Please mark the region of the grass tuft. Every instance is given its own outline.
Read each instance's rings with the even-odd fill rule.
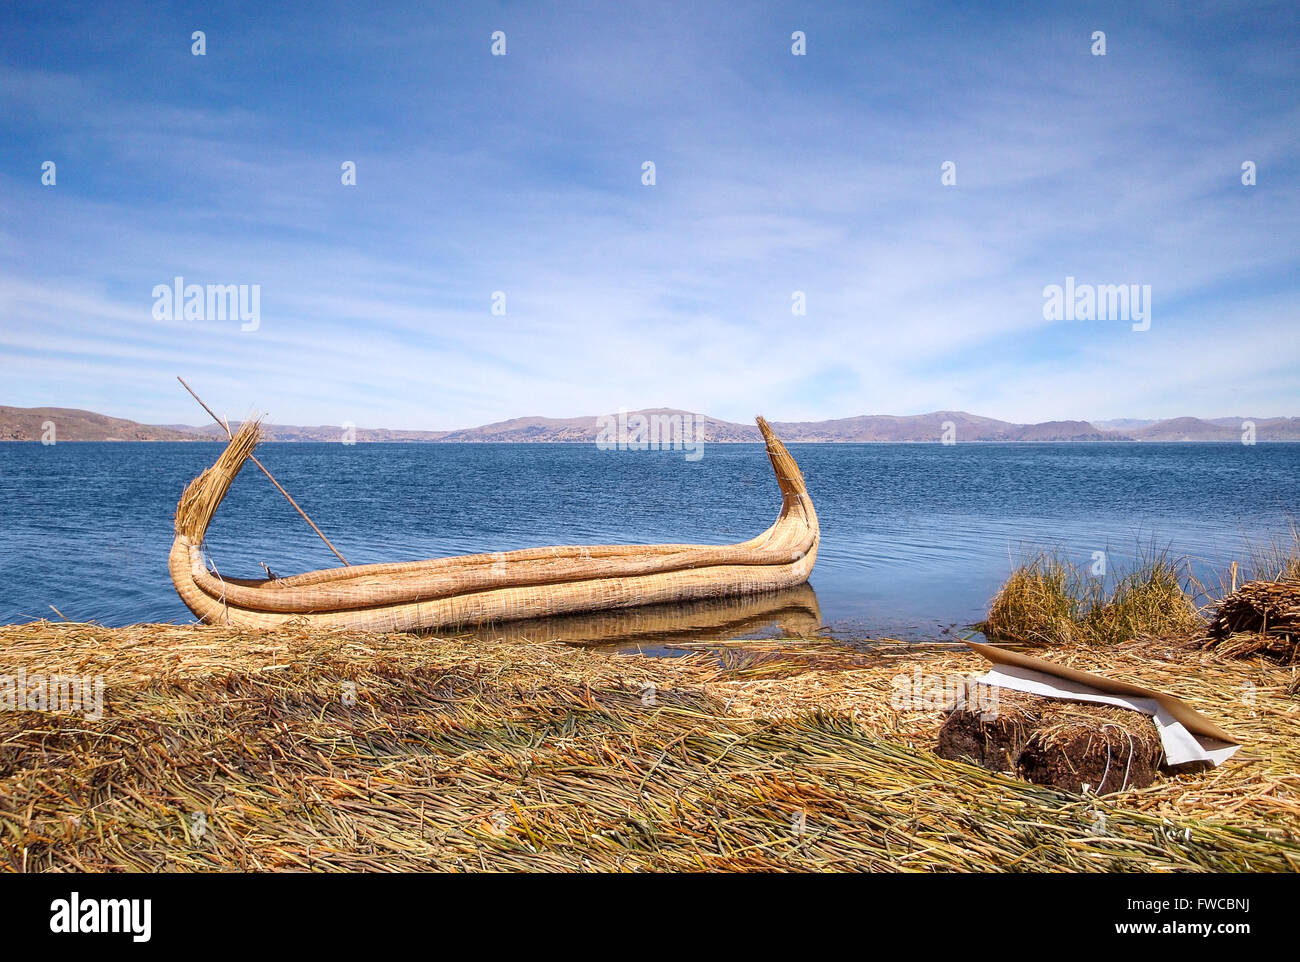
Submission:
[[[1120,574],[1108,591],[1105,579],[1055,553],[1040,553],[1015,570],[992,600],[987,620],[976,627],[990,638],[1037,646],[1079,643],[1102,645],[1122,644],[1144,636],[1182,635],[1203,627],[1191,594],[1192,582],[1186,560],[1172,558],[1164,551],[1153,551],[1128,571]]]

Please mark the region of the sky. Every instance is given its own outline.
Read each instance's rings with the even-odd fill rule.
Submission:
[[[151,423],[203,423],[205,417],[173,379],[180,374],[222,414],[266,413],[276,423],[450,430],[525,415],[566,417],[665,405],[743,422],[758,412],[782,421],[955,410],[1014,420],[1300,415],[1300,15],[1293,4],[462,3],[366,4],[6,4],[0,8],[0,405],[77,407]],[[1044,289],[1073,277],[1077,285],[1150,285],[1149,330],[1120,319],[1047,320]],[[257,330],[221,317],[160,317],[158,287],[184,283],[257,287]]]

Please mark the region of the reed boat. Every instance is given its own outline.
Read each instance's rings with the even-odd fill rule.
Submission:
[[[208,566],[203,548],[206,530],[239,471],[250,458],[271,477],[253,454],[261,436],[259,423],[250,419],[238,428],[217,461],[187,486],[176,509],[174,542],[169,557],[170,576],[183,602],[202,622],[268,629],[294,621],[322,627],[388,631],[435,629],[774,592],[806,583],[816,560],[820,536],[815,510],[796,462],[762,417],[756,419],[782,496],[781,512],[772,527],[746,542],[722,546],[696,544],[556,546],[397,563],[346,565],[279,578],[249,579],[226,577]]]

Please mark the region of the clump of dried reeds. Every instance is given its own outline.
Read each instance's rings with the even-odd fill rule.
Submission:
[[[1155,779],[1164,754],[1159,735],[1149,715],[1113,706],[1068,702],[998,688],[991,700],[986,696],[954,707],[939,731],[936,752],[942,757],[959,760],[965,759],[995,770],[1013,772],[1032,782],[1078,792],[1088,790],[1097,795],[1149,786]]]
[[[1250,581],[1223,599],[1219,604],[1208,628],[1208,646],[1215,647],[1221,654],[1237,657],[1259,654],[1287,664],[1295,662],[1300,654],[1300,580],[1285,581]]]
[[[1048,645],[1082,643],[1111,645],[1129,642],[1139,637],[1181,635],[1198,630],[1202,624],[1189,591],[1190,578],[1185,561],[1174,559],[1164,552],[1154,552],[1118,577],[1108,591],[1104,579],[1054,553],[1041,553],[1016,569],[993,598],[986,620],[977,627],[989,637],[1029,645]]]
[[[1029,736],[1016,761],[1016,772],[1031,782],[1050,785],[1074,792],[1087,791],[1099,794],[1146,788],[1154,782],[1164,757],[1160,736],[1150,718],[1141,713],[1108,706],[1088,706],[1058,702]]]
[[[893,707],[889,696],[899,672],[982,672],[983,660],[970,652],[885,649],[870,658],[818,642],[785,660],[779,651],[650,659],[519,640],[447,642],[398,634],[164,626],[125,628],[39,623],[0,629],[0,675],[18,670],[102,674],[108,700],[101,720],[44,711],[0,711],[0,865],[14,871],[367,870],[1125,870],[1296,871],[1300,863],[1300,720],[1286,691],[1290,671],[1264,662],[1223,661],[1196,649],[1137,645],[1111,650],[1079,645],[1054,652],[1054,660],[1170,690],[1242,736],[1247,748],[1220,769],[1098,799],[1055,791],[936,756],[931,750],[941,711]]]

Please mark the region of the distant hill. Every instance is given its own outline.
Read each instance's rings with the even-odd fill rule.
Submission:
[[[1128,436],[1122,433],[1102,431],[1089,422],[1079,421],[1050,421],[1037,424],[1022,426],[1011,440],[1025,442],[1041,442],[1126,440]]]
[[[1123,419],[1099,422],[1074,420],[1019,424],[957,411],[942,411],[910,416],[870,415],[811,422],[772,422],[783,441],[811,443],[867,443],[940,442],[950,430],[957,443],[981,442],[1241,441],[1244,420],[1254,420],[1257,440],[1300,441],[1300,418],[1180,418],[1158,421]],[[57,441],[162,440],[216,441],[225,439],[224,430],[216,425],[148,425],[76,409],[0,407],[0,440],[41,440],[44,422],[54,423]],[[474,443],[531,442],[595,443],[602,423],[597,416],[558,418],[533,416],[451,431],[424,431],[355,427],[356,442],[467,442]],[[267,441],[340,442],[345,435],[342,425],[300,426],[264,423]],[[758,442],[759,436],[756,426],[703,416],[698,423],[705,443]],[[688,412],[666,407],[627,413],[627,418],[669,419],[694,417]]]
[[[1217,441],[1240,440],[1241,433],[1239,428],[1235,429],[1192,417],[1184,417],[1160,421],[1142,428],[1132,429],[1128,432],[1137,440],[1150,441],[1195,441],[1212,440]]]
[[[1255,419],[1257,438],[1264,440],[1300,440],[1300,418],[1284,418]],[[1242,425],[1237,424],[1239,436]]]
[[[601,432],[601,420],[597,415],[562,419],[539,417],[523,417],[467,429],[448,432],[439,440],[450,442],[527,442],[533,441],[594,443]],[[705,416],[697,425],[704,440],[711,443],[758,442],[760,436],[756,426],[732,423]],[[648,418],[693,418],[694,414],[679,409],[655,408],[626,413],[629,419],[639,415]]]
[[[1010,441],[1024,426],[962,412],[940,411],[921,415],[907,416],[872,415],[816,422],[774,422],[774,427],[784,440],[815,442],[932,442],[941,441],[950,423],[956,442],[977,441]]]
[[[1183,417],[1153,423],[1143,428],[1130,429],[1126,432],[1136,440],[1169,442],[1188,441],[1241,441],[1244,431],[1244,422],[1249,421],[1254,422],[1256,441],[1300,441],[1300,418],[1227,418],[1208,420],[1189,417]]]
[[[0,406],[0,440],[41,441],[46,432],[45,423],[53,424],[54,442],[71,441],[170,441],[203,440],[194,428],[176,428],[146,425],[125,419],[115,418],[83,410],[48,407],[38,408],[23,408]]]

